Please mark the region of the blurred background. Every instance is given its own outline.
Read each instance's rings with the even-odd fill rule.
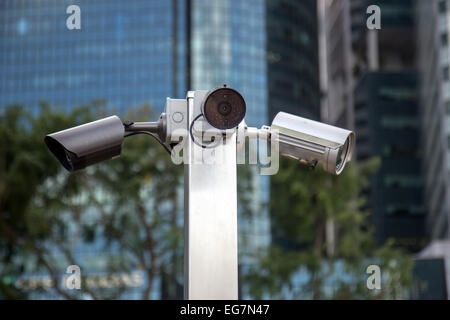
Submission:
[[[450,0],[244,0],[1,0],[0,11],[0,299],[179,299],[183,297],[183,167],[174,165],[163,149],[145,136],[127,140],[121,157],[69,175],[49,153],[42,140],[49,133],[109,115],[144,121],[155,120],[164,109],[166,97],[185,98],[187,90],[210,89],[225,84],[242,92],[247,104],[246,122],[251,126],[269,125],[277,112],[282,111],[352,129],[356,134],[356,149],[352,162],[338,178],[317,169],[311,172],[294,161],[282,159],[277,176],[260,176],[256,165],[240,165],[238,171],[239,270],[241,299],[450,299],[450,91],[449,46]],[[66,268],[74,264],[81,267],[82,290],[65,288]],[[78,5],[81,10],[81,30],[69,30],[66,25],[68,5]],[[369,30],[366,24],[370,4],[381,8],[381,30]],[[368,287],[369,265],[380,266],[381,288]]]

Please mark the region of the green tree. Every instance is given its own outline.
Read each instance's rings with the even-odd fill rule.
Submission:
[[[81,292],[68,291],[62,287],[60,279],[68,265],[77,263],[84,270],[102,271],[113,274],[139,269],[144,272],[145,282],[142,298],[149,298],[157,278],[170,279],[167,297],[180,297],[178,290],[182,279],[183,236],[182,199],[182,166],[173,165],[167,153],[148,136],[135,136],[125,140],[121,157],[70,174],[64,170],[43,144],[45,134],[77,125],[106,115],[104,101],[95,101],[66,113],[57,111],[43,102],[37,113],[31,113],[19,106],[6,107],[0,114],[0,132],[2,139],[0,146],[0,298],[26,298],[28,293],[17,286],[17,277],[38,272],[50,274],[50,287],[60,296],[67,299],[84,298],[120,298],[125,288],[121,285],[112,287],[83,283]],[[243,280],[254,297],[371,298],[398,297],[409,280],[410,260],[388,244],[379,249],[375,247],[367,220],[368,211],[361,210],[366,200],[360,193],[377,165],[375,161],[348,167],[340,177],[333,177],[319,170],[312,171],[299,167],[295,161],[282,160],[279,173],[273,177],[271,211],[275,238],[287,241],[282,248],[273,246]],[[239,166],[239,213],[241,218],[249,218],[253,213],[251,191],[255,182],[248,166]],[[374,295],[365,288],[365,267],[372,263],[380,265],[386,277],[381,291]],[[156,116],[147,105],[129,114],[127,118],[145,121]],[[81,243],[100,244],[90,259],[76,255]],[[309,277],[300,286],[292,284],[292,276],[299,270],[304,270]],[[336,277],[337,262],[351,280]],[[327,291],[329,279],[333,279],[334,292]]]
[[[385,298],[400,298],[410,282],[411,260],[399,250],[393,248],[390,241],[380,248],[376,247],[373,239],[368,210],[362,209],[367,202],[362,192],[367,185],[371,174],[375,172],[379,164],[379,160],[375,159],[362,163],[348,165],[340,176],[332,176],[319,168],[312,171],[289,159],[280,159],[280,172],[272,177],[271,192],[271,216],[274,245],[260,259],[260,263],[249,271],[246,277],[251,295],[257,298],[307,298],[318,299]],[[374,292],[366,288],[366,267],[371,264],[379,265],[384,274],[382,289]],[[296,274],[299,283],[291,282]]]
[[[68,265],[77,264],[84,270],[102,270],[113,274],[138,269],[144,270],[146,285],[141,298],[149,299],[156,277],[170,274],[170,279],[182,277],[182,166],[175,166],[167,153],[148,136],[135,136],[125,139],[121,157],[102,163],[72,174],[65,171],[47,149],[43,141],[46,134],[77,125],[105,115],[105,102],[95,101],[88,105],[77,108],[68,113],[59,112],[42,102],[39,111],[34,114],[17,105],[4,109],[0,115],[0,133],[2,137],[0,150],[0,298],[26,298],[27,292],[16,287],[15,277],[36,272],[43,272],[50,275],[52,289],[63,298],[119,298],[125,288],[122,284],[112,287],[83,283],[80,292],[67,291],[62,287],[60,279]],[[92,259],[81,260],[75,250],[82,243],[94,243],[98,241],[102,246]],[[145,106],[128,115],[130,119],[146,121],[153,116],[150,108]],[[176,296],[175,288],[172,284],[170,296]]]

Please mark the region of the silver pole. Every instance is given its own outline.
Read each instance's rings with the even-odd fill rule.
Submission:
[[[193,300],[222,299],[238,299],[238,263],[237,230],[237,190],[236,167],[236,137],[234,133],[230,139],[226,139],[225,145],[221,148],[208,148],[204,149],[196,144],[188,136],[185,152],[185,197],[185,250],[184,291],[185,299]],[[208,91],[190,91],[187,96],[189,125],[200,112],[200,103]],[[210,163],[220,159],[219,163]]]

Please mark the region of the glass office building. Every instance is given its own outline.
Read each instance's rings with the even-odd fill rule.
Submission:
[[[169,1],[147,0],[102,0],[90,1],[34,0],[5,0],[0,3],[0,70],[0,111],[10,104],[20,104],[31,110],[37,110],[38,101],[45,101],[60,109],[67,110],[80,105],[85,105],[94,100],[103,100],[111,112],[123,115],[131,108],[144,104],[150,104],[159,114],[164,108],[166,97],[184,98],[187,90],[208,89],[225,84],[240,91],[247,101],[247,124],[254,126],[268,124],[267,95],[265,2],[256,0],[242,1],[173,0]],[[268,179],[254,175],[253,215],[239,222],[240,234],[240,264],[252,263],[251,253],[265,248],[270,242],[270,224],[264,204],[268,198]],[[76,256],[84,266],[94,259],[101,259],[103,240],[99,239],[93,244],[83,244],[76,248]],[[145,273],[137,270],[126,276],[130,285],[121,298],[139,298],[146,280]],[[69,30],[66,26],[66,21],[70,14],[66,13],[67,6],[77,4],[81,10],[81,30]],[[19,286],[35,282],[48,282],[46,274],[34,274],[19,282]],[[101,263],[96,263],[87,271],[93,277],[102,275]],[[159,280],[155,285],[150,298],[161,298],[162,284]],[[32,298],[46,297],[36,293],[30,293]]]
[[[266,15],[267,58],[268,104],[268,112],[270,121],[281,111],[315,120],[320,120],[319,62],[318,57],[317,14],[317,5],[315,0],[300,1],[290,0],[286,1],[274,0],[267,0]],[[279,230],[272,222],[272,243],[289,250],[296,247],[288,237],[280,234]],[[280,200],[272,197],[271,201],[275,203]]]
[[[449,37],[450,29],[448,25],[450,8],[450,2],[434,0],[423,2],[418,2],[417,16],[418,20],[418,55],[419,69],[421,73],[421,90],[423,139],[422,143],[424,152],[424,170],[426,193],[426,203],[428,212],[427,221],[427,230],[431,241],[450,238],[450,177],[449,173],[450,165],[450,127],[449,123],[450,115],[450,104]]]
[[[357,150],[358,159],[363,160],[373,156],[381,157],[381,166],[376,174],[371,178],[370,193],[370,202],[375,232],[375,238],[378,244],[382,244],[390,238],[394,239],[396,245],[417,252],[425,245],[425,232],[424,223],[425,209],[423,203],[423,182],[420,174],[421,170],[421,163],[419,143],[420,122],[419,117],[417,76],[415,72],[404,72],[400,73],[388,72],[369,72],[361,79],[355,91],[355,128],[358,133],[359,146]]]
[[[265,34],[265,3],[259,0],[240,1],[236,0],[225,1],[215,0],[191,0],[190,12],[191,16],[191,37],[190,41],[191,63],[191,88],[200,89],[207,89],[214,87],[221,86],[225,83],[229,86],[237,89],[242,92],[247,104],[246,123],[251,126],[261,126],[267,123],[267,88],[265,54],[266,43]]]
[[[68,108],[87,103],[95,99],[106,99],[108,104],[122,113],[129,107],[149,103],[160,112],[163,108],[166,97],[184,97],[186,90],[184,32],[184,23],[183,2],[171,1],[120,1],[116,0],[76,1],[81,10],[81,30],[67,30],[66,20],[69,16],[65,10],[73,1],[44,0],[30,1],[7,1],[0,2],[1,29],[0,60],[2,71],[0,83],[0,105],[4,106],[13,103],[20,103],[32,109],[40,99],[62,108]]]
[[[369,190],[369,205],[372,210],[371,216],[374,226],[374,234],[377,244],[382,244],[392,238],[398,246],[416,253],[425,246],[425,212],[423,196],[422,157],[420,132],[419,89],[414,50],[416,41],[415,36],[414,2],[385,0],[378,2],[382,15],[382,25],[380,30],[368,30],[366,26],[366,9],[372,2],[365,0],[351,0],[351,25],[355,80],[354,101],[355,128],[357,135],[356,158],[363,160],[373,157],[380,157],[381,166],[371,179]]]
[[[311,119],[320,120],[319,70],[317,26],[317,0],[298,1],[294,0],[267,0],[266,19],[267,40],[268,86],[269,118],[272,119],[279,111],[283,111]]]

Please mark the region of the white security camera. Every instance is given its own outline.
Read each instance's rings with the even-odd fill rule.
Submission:
[[[337,175],[341,173],[345,165],[351,158],[355,143],[355,134],[351,131],[323,123],[296,116],[283,112],[279,112],[274,119],[270,127],[264,126],[261,131],[266,131],[265,135],[271,139],[276,139],[275,144],[278,146],[280,154],[300,161],[313,167],[317,164],[321,165],[325,171]]]

